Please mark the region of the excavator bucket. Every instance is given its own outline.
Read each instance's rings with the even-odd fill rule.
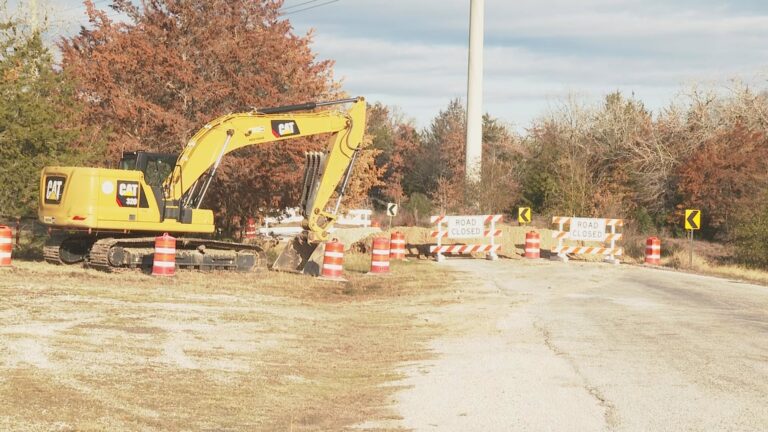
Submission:
[[[278,257],[272,267],[273,270],[288,272],[310,274],[315,276],[319,275],[319,264],[311,260],[312,257],[320,243],[310,242],[306,232],[297,236],[287,244],[285,248]]]
[[[272,266],[272,270],[319,275],[319,264],[311,260],[312,256],[318,247],[319,243],[309,241],[309,231],[304,231],[293,239],[285,248]],[[305,167],[302,186],[301,205],[305,213],[312,207],[315,197],[326,157],[324,152],[306,152],[305,157]]]

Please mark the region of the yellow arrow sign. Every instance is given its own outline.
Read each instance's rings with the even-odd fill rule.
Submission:
[[[531,208],[527,207],[520,207],[518,210],[518,222],[522,224],[528,223],[532,222],[531,221],[532,212],[531,214]]]
[[[701,226],[701,214],[700,210],[687,209],[685,213],[685,230],[699,230]]]

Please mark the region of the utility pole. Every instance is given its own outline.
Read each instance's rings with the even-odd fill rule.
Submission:
[[[33,33],[37,31],[39,26],[38,19],[38,5],[37,0],[29,0],[29,4],[30,26]]]
[[[469,50],[467,112],[466,162],[465,173],[467,180],[474,182],[479,182],[481,175],[482,148],[483,65],[484,37],[484,20],[485,0],[471,0],[470,13],[470,27]]]

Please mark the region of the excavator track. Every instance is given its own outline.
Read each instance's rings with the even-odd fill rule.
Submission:
[[[83,262],[86,258],[89,249],[94,240],[93,236],[83,235],[56,234],[48,238],[43,249],[44,260],[49,263],[56,265],[63,265]]]
[[[48,263],[56,265],[61,265],[66,264],[61,260],[60,253],[60,244],[51,244],[47,243],[44,245],[43,252],[44,260]]]
[[[118,267],[110,265],[109,256],[109,252],[111,248],[121,240],[121,239],[107,238],[95,242],[90,251],[87,263],[88,267],[103,271],[112,273],[130,270],[130,267]],[[144,241],[144,238],[138,238],[136,239],[122,239],[122,241],[127,242],[134,240]]]
[[[266,257],[263,250],[259,245],[235,243],[205,239],[191,238],[178,238],[176,244],[176,263],[178,268],[204,270],[230,270],[242,272],[252,271],[266,267]],[[91,248],[87,261],[88,267],[111,273],[140,269],[147,270],[152,267],[155,237],[140,237],[138,238],[103,238],[96,241]]]

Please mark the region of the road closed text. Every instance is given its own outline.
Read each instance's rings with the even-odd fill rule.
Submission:
[[[483,237],[484,231],[484,216],[455,216],[455,217],[446,217],[448,237],[453,238],[474,238]]]
[[[592,241],[603,242],[606,238],[606,224],[605,219],[591,218],[572,218],[570,226],[569,238],[573,240]]]

